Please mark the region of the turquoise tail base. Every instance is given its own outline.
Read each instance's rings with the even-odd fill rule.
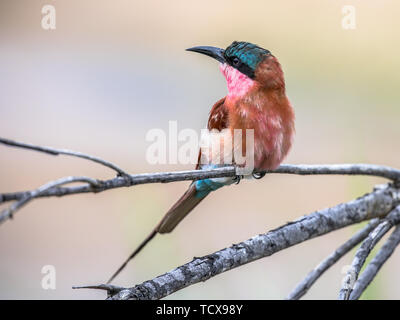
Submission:
[[[196,192],[195,196],[198,198],[203,198],[209,194],[209,193],[218,189],[226,185],[227,184],[216,181],[212,179],[205,179],[203,180],[199,180],[195,182]]]

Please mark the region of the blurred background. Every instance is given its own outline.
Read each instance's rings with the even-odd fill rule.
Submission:
[[[400,52],[400,2],[377,0],[229,1],[177,1],[1,0],[0,8],[0,136],[34,144],[71,149],[98,156],[113,162],[131,173],[192,169],[191,165],[150,165],[144,156],[150,143],[145,140],[146,133],[153,128],[167,129],[169,120],[178,121],[178,129],[192,128],[198,131],[205,127],[211,105],[226,94],[226,85],[216,62],[183,50],[194,45],[228,46],[233,40],[245,40],[269,49],[280,60],[286,76],[287,92],[296,111],[296,140],[286,163],[374,163],[400,168],[398,143],[400,136],[399,116]],[[145,185],[90,194],[36,200],[22,209],[13,219],[0,226],[0,299],[105,299],[104,291],[72,290],[72,286],[104,283],[188,186],[188,182],[177,183]],[[172,234],[158,236],[115,281],[116,285],[131,286],[152,278],[191,260],[195,256],[202,256],[269,230],[308,213],[352,199],[368,192],[384,179],[364,177],[271,175],[259,181],[244,181],[239,185],[221,189],[199,205]],[[217,276],[209,281],[191,286],[172,295],[167,299],[282,299],[317,264],[361,227],[351,226]],[[69,175],[84,175],[104,179],[113,177],[114,173],[106,168],[81,159],[57,157],[0,145],[0,192],[20,191],[37,187],[50,180]],[[400,252],[396,252],[384,267],[362,298],[400,299]],[[305,298],[335,299],[340,289],[344,267],[351,263],[354,251],[341,260],[318,281]],[[56,30],[44,30],[41,25],[43,6],[49,4],[56,8]],[[44,290],[41,285],[44,265],[53,265],[56,270],[56,290]],[[356,29],[343,29],[343,5],[355,6]]]

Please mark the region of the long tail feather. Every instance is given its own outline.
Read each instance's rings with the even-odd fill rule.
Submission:
[[[200,198],[196,196],[196,189],[193,183],[189,188],[184,194],[173,206],[165,215],[160,222],[156,227],[135,250],[125,261],[106,283],[108,284],[113,280],[139,252],[154,238],[157,233],[168,233],[172,231],[176,226],[193,208],[199,204],[204,197]]]
[[[179,222],[183,220],[185,216],[193,210],[193,208],[197,206],[205,197],[200,197],[196,196],[196,188],[194,182],[180,199],[176,202],[173,206],[165,215],[156,228],[157,232],[162,234],[171,232],[179,223]]]
[[[129,261],[133,259],[150,241],[154,238],[157,233],[156,229],[155,231],[154,229],[145,239],[135,250],[125,261],[119,268],[111,277],[107,282],[107,284],[111,283],[116,276],[125,268]]]

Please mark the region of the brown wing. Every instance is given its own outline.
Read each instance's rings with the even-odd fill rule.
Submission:
[[[195,207],[205,198],[200,198],[196,197],[196,190],[193,183],[189,188],[183,195],[172,207],[166,214],[156,229],[160,233],[166,233],[171,232],[180,221]],[[214,104],[210,112],[207,126],[209,130],[214,129],[221,130],[227,127],[228,123],[228,114],[226,109],[224,105],[225,98],[222,98]],[[196,170],[199,169],[200,165],[201,152],[199,152],[198,162],[196,166]]]
[[[210,114],[207,126],[209,130],[214,129],[216,129],[220,131],[228,127],[228,113],[226,108],[224,104],[225,100],[225,98],[221,99],[215,103],[210,112]]]
[[[220,131],[228,127],[228,112],[225,106],[224,107],[225,97],[215,103],[212,108],[210,112],[207,127],[209,130],[216,129]],[[196,166],[195,168],[197,171],[200,167],[201,151],[199,151],[198,161]]]

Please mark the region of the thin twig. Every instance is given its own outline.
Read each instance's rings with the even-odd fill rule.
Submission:
[[[72,289],[96,289],[103,290],[107,291],[109,296],[116,294],[121,291],[125,289],[124,287],[117,286],[109,284],[101,284],[103,285],[89,286],[73,286]]]
[[[85,159],[98,163],[110,168],[115,171],[122,176],[127,174],[126,172],[114,164],[107,161],[94,156],[88,155],[80,152],[64,149],[57,149],[49,147],[42,146],[38,146],[26,143],[19,142],[8,139],[2,138],[0,136],[0,143],[10,146],[28,149],[45,153],[52,155],[67,155]]]
[[[273,254],[294,245],[352,224],[371,219],[385,216],[395,206],[399,203],[398,190],[389,185],[384,188],[379,188],[369,194],[347,203],[318,211],[264,234],[257,235],[250,239],[201,258],[195,258],[190,262],[162,275],[134,287],[121,290],[110,298],[114,299],[160,299],[186,287],[201,281],[205,281],[221,273]]]
[[[128,187],[135,185],[153,183],[164,183],[191,180],[199,180],[208,178],[227,177],[232,177],[236,176],[236,169],[232,166],[225,167],[207,170],[196,170],[156,173],[148,173],[132,175],[126,175],[122,177],[117,177],[104,181],[101,189],[95,191],[99,192],[115,188]],[[383,177],[388,179],[397,181],[400,180],[400,170],[388,167],[364,164],[318,165],[296,165],[284,164],[275,170],[269,171],[266,173],[283,174],[310,175],[366,175]],[[50,189],[39,196],[41,197],[63,196],[73,194],[93,192],[92,188],[88,185],[73,187],[59,187]],[[0,203],[22,199],[29,191],[16,192],[0,194]]]
[[[377,226],[379,222],[378,218],[371,220],[364,228],[359,231],[337,249],[310,272],[295,288],[288,296],[287,299],[291,300],[295,300],[299,299],[306,294],[311,287],[322,274],[332,266],[342,257],[351,250],[364,239],[365,239],[372,230]]]
[[[357,280],[362,267],[370,253],[379,241],[392,227],[400,222],[400,206],[398,206],[390,212],[387,216],[368,236],[362,243],[357,251],[350,267],[343,281],[342,287],[339,293],[339,300],[348,300],[352,292],[354,285]]]
[[[367,164],[316,164],[312,165],[302,164],[296,165],[284,164],[275,170],[265,172],[270,173],[285,173],[303,175],[364,175],[381,177],[386,178],[390,180],[396,181],[400,180],[400,170],[386,166]]]
[[[12,218],[14,213],[19,209],[30,201],[39,196],[48,190],[61,185],[77,182],[83,182],[87,183],[94,190],[101,186],[101,182],[98,180],[86,177],[74,177],[70,176],[72,177],[67,177],[63,178],[47,183],[36,189],[28,193],[22,198],[15,202],[8,208],[4,209],[0,214],[0,224],[6,220]]]
[[[400,226],[397,226],[393,233],[389,237],[376,255],[367,266],[355,284],[354,288],[350,296],[350,299],[353,300],[359,299],[362,294],[373,280],[383,265],[389,258],[393,253],[400,243]]]
[[[365,175],[378,176],[393,180],[400,180],[400,170],[385,166],[366,164],[355,164],[307,165],[281,165],[278,169],[270,171],[261,171],[261,173],[286,173],[303,175],[322,174],[358,175]],[[40,146],[16,141],[0,137],[0,144],[33,150],[53,155],[68,155],[85,159],[90,160],[108,167],[114,170],[121,176],[129,176],[126,172],[114,164],[100,158],[75,151],[64,149],[57,149],[44,146]]]
[[[196,180],[211,178],[235,176],[235,168],[231,166],[229,167],[225,167],[207,170],[198,170],[182,171],[159,173],[148,173],[122,176],[102,181],[102,186],[94,191],[90,185],[86,185],[71,187],[56,187],[48,190],[40,195],[40,197],[46,197],[61,196],[84,193],[99,192],[116,188],[128,187],[136,185],[155,183],[166,183],[179,181]],[[5,193],[0,195],[0,203],[9,201],[18,200],[25,197],[31,191],[21,191],[23,192]]]

